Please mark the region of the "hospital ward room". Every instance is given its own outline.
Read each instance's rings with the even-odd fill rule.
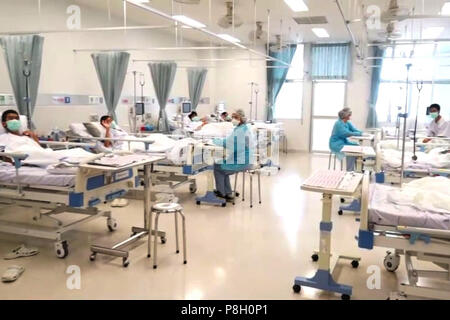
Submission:
[[[203,311],[192,307],[210,301],[267,301],[238,308],[227,305],[213,315],[270,315],[270,301],[306,302],[313,300],[450,300],[450,1],[441,0],[0,0],[0,300],[165,300],[189,302],[189,310],[173,308],[174,317]]]

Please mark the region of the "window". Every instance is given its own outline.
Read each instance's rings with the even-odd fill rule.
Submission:
[[[291,63],[291,67],[288,72],[285,83],[283,85],[277,98],[275,105],[275,119],[302,119],[303,95],[304,67],[303,55],[304,55],[304,45],[298,45],[293,59]]]
[[[431,103],[436,103],[440,104],[442,108],[441,112],[445,118],[450,119],[450,104],[448,103],[450,96],[450,43],[439,43],[440,44],[400,45],[388,48],[385,52],[385,57],[383,61],[379,91],[377,103],[377,111],[378,119],[382,125],[391,124],[396,122],[398,113],[403,112],[406,101],[406,84],[407,64],[412,64],[410,71],[410,83],[408,91],[408,107],[410,118],[410,122],[414,119],[417,111],[419,124],[424,124],[430,121],[426,115],[426,109]],[[418,82],[423,82],[423,86],[418,86]],[[419,88],[421,88],[420,93],[419,97]]]

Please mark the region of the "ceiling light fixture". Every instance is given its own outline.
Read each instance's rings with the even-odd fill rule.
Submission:
[[[290,7],[292,11],[297,12],[302,12],[309,11],[309,9],[303,0],[284,0],[285,3]]]
[[[193,19],[183,15],[176,15],[172,16],[172,18],[179,22],[180,22],[190,27],[195,28],[199,28],[197,29],[203,28],[207,28],[205,27],[207,26],[202,23]]]
[[[330,36],[327,30],[323,28],[312,28],[312,31],[317,37],[322,38],[329,38]]]

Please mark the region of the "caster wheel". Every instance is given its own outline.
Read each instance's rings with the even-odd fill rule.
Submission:
[[[58,258],[63,259],[69,254],[68,246],[67,241],[63,241],[55,243],[55,253]]]
[[[253,205],[251,205],[250,208],[253,208]]]
[[[161,238],[161,243],[164,244],[166,243],[167,239],[165,238]]]
[[[390,272],[394,272],[398,269],[400,262],[400,256],[392,253],[388,252],[383,262],[385,269]]]
[[[235,195],[235,197],[239,197],[240,195],[240,193],[236,192]]]
[[[196,204],[199,205],[202,203],[200,201],[196,201]]]
[[[296,293],[300,293],[301,289],[301,286],[296,284],[296,285],[293,286],[293,291]]]
[[[350,295],[343,294],[341,297],[342,300],[350,300]]]
[[[147,258],[150,258],[152,256],[149,254],[148,253]]]
[[[195,193],[197,192],[197,186],[195,185],[190,185],[189,189],[190,193],[194,194]]]
[[[343,198],[341,198],[340,201],[341,203],[345,203],[345,199]]]
[[[153,269],[157,269],[157,265],[155,265],[154,264]]]
[[[92,253],[89,258],[90,260],[91,261],[95,261],[96,257],[96,253]]]
[[[122,263],[125,268],[129,266],[130,262],[128,259],[129,258],[123,258],[123,263]]]
[[[226,207],[226,203],[222,203],[221,207],[222,205],[222,207]]]
[[[262,204],[261,200],[260,202],[259,200],[259,204]]]
[[[313,262],[316,262],[320,259],[319,258],[318,254],[313,254],[311,257],[311,258]]]
[[[176,254],[179,254],[180,251],[178,250],[177,249]]]
[[[343,214],[343,210],[339,210],[338,213],[338,215],[342,216]]]
[[[183,264],[187,264],[187,263],[186,259],[183,263]]]
[[[357,268],[359,267],[359,261],[355,260],[354,259],[351,263],[352,267],[356,269]]]
[[[107,226],[110,232],[114,232],[113,231],[117,230],[118,225],[115,219],[111,218],[108,218],[107,221]]]

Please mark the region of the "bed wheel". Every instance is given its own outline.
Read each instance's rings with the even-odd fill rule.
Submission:
[[[194,193],[193,194],[197,192],[197,185],[195,184],[190,184],[189,189],[190,193]]]
[[[385,258],[383,263],[386,270],[390,272],[394,272],[398,269],[400,262],[400,256],[392,253],[390,252],[388,252]]]
[[[221,205],[222,207],[226,207],[226,203],[222,203]]]
[[[67,241],[60,241],[55,243],[55,253],[58,258],[62,259],[66,258],[69,253]]]
[[[359,267],[359,261],[355,260],[354,259],[351,263],[352,267],[355,269]]]
[[[342,301],[343,300],[350,300],[350,295],[344,294],[341,296]]]
[[[167,241],[168,240],[164,237],[161,237],[160,239],[162,244],[165,244]]]
[[[116,220],[112,218],[108,218],[107,221],[107,226],[110,232],[112,232],[116,230],[117,230],[118,225]]]
[[[343,214],[343,210],[339,210],[338,213],[338,215],[342,216]]]
[[[130,262],[129,259],[124,257],[123,260],[122,265],[123,263],[123,267],[126,267],[124,268],[128,267]]]
[[[345,199],[344,198],[340,198],[340,202],[343,203],[345,203]]]
[[[95,261],[96,257],[96,253],[92,253],[89,258],[90,260],[91,261]]]
[[[301,289],[301,286],[296,284],[296,285],[293,286],[293,291],[296,293],[300,293]]]
[[[202,203],[200,201],[196,201],[196,204],[199,205]]]
[[[311,257],[311,258],[313,262],[316,262],[320,259],[319,258],[318,254],[313,254]]]

